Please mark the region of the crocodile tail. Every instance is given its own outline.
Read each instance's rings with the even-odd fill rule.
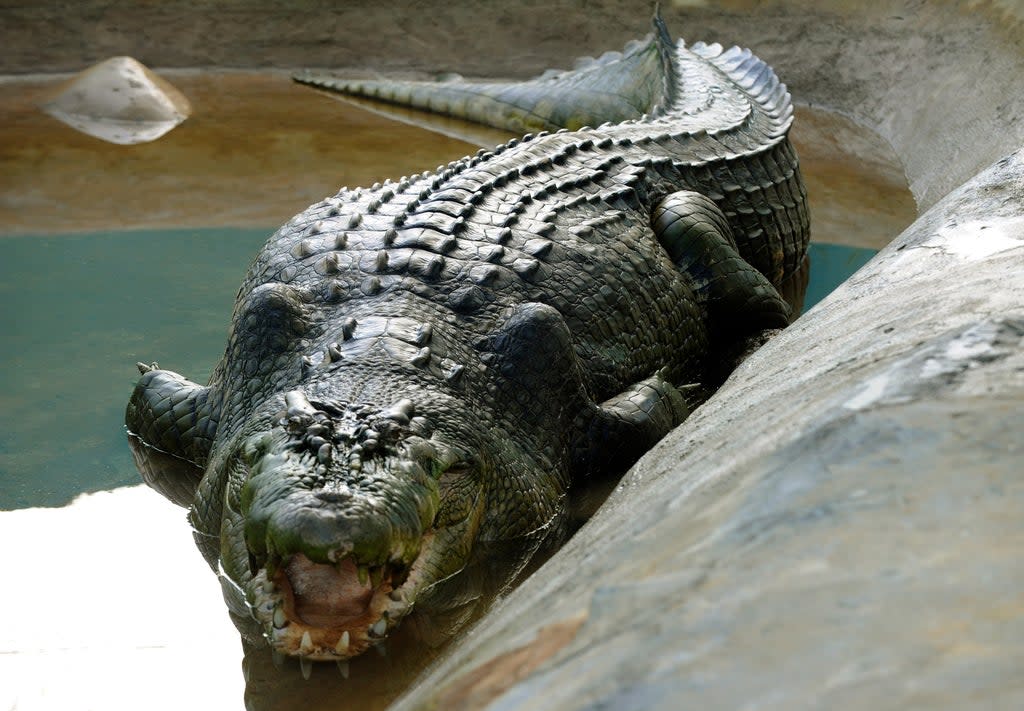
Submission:
[[[767,63],[757,57],[748,49],[734,46],[726,49],[720,44],[707,44],[698,41],[689,47],[690,51],[717,67],[748,95],[766,114],[772,118],[775,125],[773,136],[784,136],[792,124],[793,114],[792,98],[786,87]]]
[[[456,79],[439,82],[341,79],[308,72],[294,76],[296,81],[334,92],[417,108],[518,133],[565,128],[572,130],[606,122],[616,123],[656,112],[673,101],[675,86],[675,64],[670,55],[674,50],[660,17],[656,16],[655,33],[644,40],[631,42],[620,52],[609,52],[596,59],[587,57],[579,59],[572,70],[550,70],[531,80],[520,82],[478,82]]]
[[[678,47],[672,39],[667,26],[661,15],[660,4],[657,4],[652,19],[652,23],[654,28],[653,39],[657,52],[660,66],[663,77],[663,94],[660,104],[651,111],[654,116],[669,112],[677,103],[682,91],[677,59]]]

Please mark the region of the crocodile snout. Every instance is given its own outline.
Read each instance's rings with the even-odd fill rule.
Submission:
[[[249,606],[275,650],[313,660],[348,659],[384,637],[411,606],[399,589],[406,582],[423,548],[429,544],[441,497],[429,455],[434,449],[384,423],[360,429],[292,394],[285,399],[289,410],[271,433],[254,436],[241,448],[240,460],[248,475],[240,493],[238,510],[252,578],[246,590]]]

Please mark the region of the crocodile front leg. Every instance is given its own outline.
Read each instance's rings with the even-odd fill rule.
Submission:
[[[139,363],[138,367],[142,375],[133,392],[126,410],[125,420],[130,447],[137,467],[147,484],[173,502],[186,508],[191,505],[208,456],[217,425],[216,414],[210,400],[210,389],[187,380],[179,374]]]
[[[705,310],[713,351],[717,356],[717,364],[713,362],[713,379],[723,380],[742,360],[790,322],[792,310],[773,283],[740,255],[727,218],[711,199],[696,192],[680,191],[666,196],[652,212],[652,225],[657,238],[678,268],[690,278],[697,297]],[[806,278],[806,263],[798,274]]]
[[[684,419],[706,396],[701,385],[678,387],[671,383],[660,372],[634,384],[612,398],[588,408],[584,414],[588,424],[582,428],[584,439],[577,447],[577,466],[585,470],[590,477],[621,473]]]

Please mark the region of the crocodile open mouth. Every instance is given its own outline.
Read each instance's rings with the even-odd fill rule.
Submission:
[[[363,565],[349,554],[335,563],[316,563],[300,552],[281,559],[273,558],[256,570],[249,588],[250,609],[262,627],[267,640],[275,653],[299,657],[305,674],[310,661],[343,661],[364,653],[372,646],[380,644],[412,609],[419,591],[430,586],[436,573],[437,530],[430,530],[423,537],[419,553],[411,565],[395,562],[377,566]]]
[[[284,654],[316,660],[344,660],[360,654],[387,635],[388,630],[404,612],[406,605],[398,589],[407,577],[408,568],[400,565],[362,566],[349,556],[336,563],[318,564],[299,552],[281,561],[270,563],[258,571],[254,581],[255,597],[253,610],[274,650]]]

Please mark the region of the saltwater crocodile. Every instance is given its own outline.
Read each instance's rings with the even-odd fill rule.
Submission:
[[[468,105],[511,104],[558,132],[529,135],[421,175],[340,193],[313,205],[277,230],[254,260],[237,297],[225,353],[206,387],[147,365],[127,407],[126,421],[135,460],[146,482],[189,510],[198,545],[222,582],[228,606],[243,633],[252,622],[276,651],[309,660],[346,660],[386,637],[413,610],[427,620],[470,604],[466,579],[497,550],[526,553],[565,536],[572,485],[595,475],[619,474],[707,396],[749,348],[788,323],[805,284],[808,219],[797,159],[786,136],[793,116],[789,95],[768,66],[744,49],[672,42],[657,16],[653,37],[594,63],[518,85],[444,84],[434,90],[461,92]],[[584,115],[615,119],[596,128],[576,126]]]

